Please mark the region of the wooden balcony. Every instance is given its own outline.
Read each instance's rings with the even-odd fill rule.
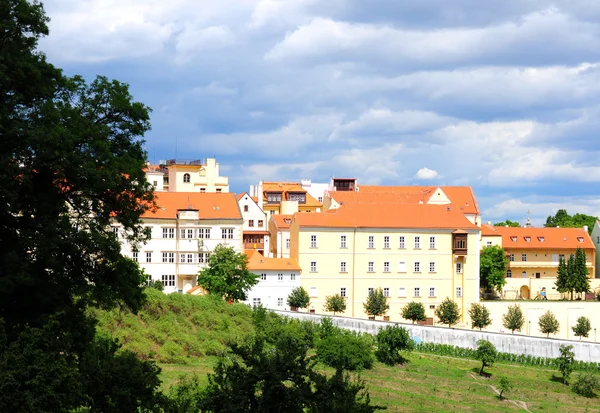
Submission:
[[[468,234],[464,231],[460,230],[453,231],[453,239],[452,243],[453,247],[453,254],[462,256],[466,256],[468,252],[468,246],[467,242],[468,238]]]
[[[255,249],[260,250],[264,249],[264,243],[262,242],[258,242],[254,243],[250,242],[245,242],[244,245],[244,249]]]

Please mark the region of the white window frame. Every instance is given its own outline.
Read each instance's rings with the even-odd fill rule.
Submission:
[[[257,307],[261,306],[261,298],[253,298],[253,307]]]
[[[285,247],[286,249],[290,249],[291,245],[291,243],[290,238],[286,238],[285,241]]]
[[[390,272],[390,263],[389,261],[385,261],[383,264],[383,272]]]
[[[290,281],[295,281],[296,279],[296,274],[292,274],[294,273],[290,274]]]
[[[462,274],[463,272],[463,267],[462,262],[457,262],[456,265],[456,274]]]
[[[222,239],[233,239],[234,237],[234,228],[221,228],[222,234]]]
[[[347,272],[347,263],[346,261],[342,261],[341,263],[340,261],[340,272],[345,273]]]
[[[421,297],[420,292],[420,287],[414,287],[413,290],[413,295],[415,298],[419,298]]]
[[[414,239],[414,249],[420,249],[420,236],[415,236]]]
[[[406,293],[406,287],[399,287],[398,290],[398,297],[403,298],[405,298],[407,296]]]
[[[198,231],[198,238],[201,239],[210,239],[210,236],[211,228],[207,228],[205,227],[203,228],[199,228]]]
[[[345,287],[341,287],[340,290],[340,296],[343,297],[347,297],[347,288]]]
[[[167,274],[169,275],[161,275],[161,281],[165,287],[174,287],[175,285],[175,275],[171,274]]]
[[[133,261],[138,262],[139,262],[139,253],[137,251],[133,251],[132,253],[132,257]]]
[[[390,236],[384,236],[383,247],[385,249],[389,249],[390,247]]]
[[[430,236],[429,239],[429,249],[436,249],[436,237],[434,236]]]
[[[315,286],[311,286],[309,289],[309,296],[315,298],[313,297],[318,297],[318,288]]]
[[[310,272],[317,272],[318,268],[317,267],[317,262],[315,261],[311,261],[310,264]]]
[[[436,287],[429,287],[429,297],[431,298],[435,298],[436,296]]]
[[[169,227],[163,227],[162,230],[162,238],[165,239],[170,239],[175,238],[175,228]]]
[[[418,261],[414,262],[413,270],[415,270],[412,272],[416,273],[420,273],[421,272],[420,263],[421,262]]]
[[[369,261],[368,263],[368,267],[367,272],[374,272],[374,268],[375,264],[374,261]]]
[[[390,287],[384,287],[383,289],[383,293],[384,297],[390,297]]]
[[[151,251],[147,251],[145,255],[146,255],[146,261],[144,262],[148,263],[151,263],[152,261],[152,253]]]
[[[399,241],[398,248],[401,249],[405,249],[405,236],[399,236]]]
[[[277,298],[277,306],[279,307],[283,307],[284,305],[284,299],[282,298]]]
[[[507,269],[506,276],[506,278],[512,278],[512,271],[511,269]]]
[[[310,248],[318,248],[318,240],[317,235],[313,235],[315,234],[311,235],[310,236]]]
[[[511,253],[509,256],[509,260],[510,262],[514,262],[514,258],[515,259],[514,253]]]
[[[434,262],[429,262],[429,272],[431,273],[435,273],[436,271],[436,263]]]
[[[283,273],[278,273],[277,278],[278,276],[277,280],[279,281],[283,281]]]
[[[406,261],[399,261],[398,264],[398,272],[401,273],[405,273],[407,272],[407,268]]]
[[[462,298],[463,294],[462,288],[463,287],[459,286],[455,288],[455,292],[456,298]]]
[[[527,255],[526,253],[522,253],[522,257],[521,258],[522,262],[527,262]]]
[[[374,249],[375,247],[375,237],[371,235],[369,236],[368,237],[368,249]]]
[[[343,249],[347,248],[347,236],[345,235],[341,235],[340,238],[340,248],[344,248]]]
[[[266,281],[267,279],[267,274],[265,273],[261,273],[260,275],[261,281]]]

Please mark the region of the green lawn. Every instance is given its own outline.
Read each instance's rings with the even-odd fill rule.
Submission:
[[[373,369],[362,372],[361,376],[365,380],[374,403],[387,406],[389,411],[412,412],[487,412],[526,411],[525,407],[532,412],[600,412],[600,406],[597,399],[588,399],[574,394],[569,387],[552,380],[553,370],[513,365],[496,364],[492,367],[485,370],[493,375],[488,379],[477,375],[480,366],[479,362],[427,354],[413,353],[408,356],[409,362],[403,366],[389,367],[377,362]],[[196,374],[206,383],[206,373],[211,373],[216,357],[205,357],[192,364],[181,365],[169,364],[162,364],[163,388],[168,389],[183,374]],[[496,386],[501,375],[507,376],[515,388],[505,395],[514,401],[499,400],[491,386]]]

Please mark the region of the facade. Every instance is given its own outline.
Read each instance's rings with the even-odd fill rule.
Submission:
[[[256,197],[258,205],[260,205],[269,218],[273,215],[282,214],[293,214],[296,212],[320,212],[322,209],[322,203],[320,203],[302,187],[301,183],[273,182],[266,182],[260,181],[258,185],[250,187],[250,195]]]
[[[146,173],[148,182],[154,186],[156,192],[194,192],[217,193],[229,193],[229,187],[228,178],[220,176],[219,165],[214,158],[206,158],[208,159],[193,160],[189,161],[175,159],[160,161],[160,165],[148,165]]]
[[[244,221],[243,228],[243,239],[244,249],[249,250],[255,250],[265,256],[269,256],[270,252],[270,237],[268,229],[268,225],[265,214],[257,203],[255,199],[245,192],[237,195],[238,204]]]
[[[412,301],[423,302],[427,316],[433,321],[435,307],[448,297],[457,302],[464,317],[470,304],[479,301],[479,270],[480,228],[469,220],[460,209],[450,205],[443,205],[412,203],[374,203],[366,202],[345,203],[329,211],[318,214],[296,213],[290,225],[291,244],[291,257],[297,259],[303,273],[301,284],[311,295],[311,309],[321,313],[326,297],[337,293],[348,298],[345,316],[367,318],[362,307],[371,288],[382,288],[385,295],[389,297],[390,308],[387,314],[391,321],[401,321],[400,311],[403,306]]]
[[[329,191],[330,183],[316,183],[309,179],[301,179],[301,185],[303,189],[304,189],[314,198],[320,203],[323,204],[325,197],[326,192]]]
[[[592,240],[595,246],[596,251],[595,268],[595,278],[600,278],[600,221],[596,221],[591,235]]]
[[[149,276],[149,279],[163,282],[166,293],[175,292],[186,292],[196,286],[198,272],[207,265],[208,257],[217,245],[222,244],[233,247],[237,252],[242,252],[243,219],[234,194],[166,192],[156,194],[157,209],[153,212],[148,210],[142,218],[145,226],[151,229],[151,240],[136,251],[124,241],[122,244],[123,255],[132,257]]]
[[[275,215],[272,215],[269,221],[269,230],[271,241],[271,256],[278,258],[290,258],[290,248],[291,244],[290,235],[290,226],[293,216],[294,215],[286,215],[279,214]]]
[[[545,295],[547,299],[560,299],[561,295],[556,291],[555,286],[560,255],[567,259],[571,254],[575,254],[578,247],[585,250],[589,276],[593,279],[595,271],[596,253],[594,244],[586,229],[582,228],[554,228],[514,227],[492,227],[488,225],[482,232],[482,243],[486,244],[492,240],[496,240],[501,236],[501,244],[509,259],[509,263],[506,274],[507,282],[503,289],[503,297],[509,299],[541,299]],[[592,290],[600,287],[600,283],[591,283]]]
[[[300,279],[301,271],[296,260],[288,258],[268,258],[259,253],[254,250],[245,251],[248,256],[248,269],[253,273],[259,276],[259,282],[248,293],[248,298],[246,303],[254,306],[261,305],[267,308],[277,310],[288,310],[287,299],[293,289],[300,286]]]

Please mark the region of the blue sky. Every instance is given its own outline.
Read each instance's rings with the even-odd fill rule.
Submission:
[[[50,60],[70,74],[79,73],[91,78],[99,73],[128,83],[135,98],[152,107],[152,131],[146,135],[149,160],[216,157],[236,193],[261,180],[297,181],[303,177],[325,183],[332,176],[357,177],[361,183],[400,185],[472,185],[485,220],[513,219],[524,223],[529,209],[537,226],[559,208],[600,216],[600,3],[587,0],[452,0],[219,0],[47,0],[44,4],[50,19],[50,36],[39,44]]]

